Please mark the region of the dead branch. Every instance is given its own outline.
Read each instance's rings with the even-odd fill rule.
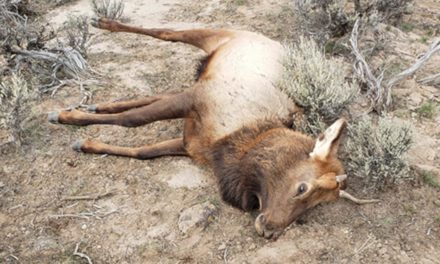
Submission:
[[[440,51],[440,39],[434,40],[430,47],[412,66],[393,77],[384,85],[382,84],[383,78],[383,72],[377,77],[374,76],[371,69],[360,51],[358,46],[359,24],[359,19],[357,19],[353,28],[350,40],[352,51],[355,56],[354,71],[360,81],[366,84],[368,88],[367,95],[371,102],[371,108],[380,113],[390,107],[392,103],[391,91],[394,85],[406,78],[411,76],[427,62],[436,52]],[[425,82],[438,82],[439,75],[428,77],[430,79],[424,79]]]
[[[79,247],[81,242],[78,242],[76,245],[73,255],[76,256],[86,259],[89,264],[93,264],[93,263],[90,257],[84,253],[79,252]]]
[[[114,195],[115,194],[115,190],[112,189],[112,190],[101,193],[94,195],[89,195],[71,196],[66,196],[61,199],[62,201],[66,201],[83,200],[99,200],[99,199]]]
[[[402,80],[410,76],[411,76],[427,62],[436,52],[440,51],[440,37],[439,39],[435,39],[429,48],[423,55],[419,56],[418,60],[410,67],[407,69],[398,74],[389,80],[387,84],[387,88],[391,90],[392,86],[393,86]],[[391,97],[389,93],[387,100],[387,101],[388,106],[391,102]]]
[[[81,53],[77,50],[71,47],[67,47],[48,50],[25,50],[16,47],[12,48],[12,52],[18,55],[16,59],[19,65],[21,60],[26,59],[36,60],[50,66],[50,83],[43,85],[39,88],[40,92],[45,93],[50,93],[52,97],[62,87],[68,85],[73,85],[78,87],[83,97],[80,103],[81,105],[91,98],[91,92],[87,91],[84,87],[99,83],[99,81],[92,78],[92,74],[97,75],[97,73],[91,69]]]
[[[440,73],[439,73],[432,75],[419,80],[418,82],[424,85],[436,86],[440,86]]]
[[[364,57],[359,50],[358,46],[359,24],[359,19],[357,19],[353,27],[353,28],[350,40],[352,51],[355,56],[355,62],[353,66],[356,74],[361,81],[367,85],[368,89],[367,95],[371,101],[371,108],[379,112],[383,111],[383,107],[385,102],[384,100],[388,97],[389,90],[383,88],[382,84],[383,76],[383,72],[376,78],[373,74],[371,69],[366,61]]]

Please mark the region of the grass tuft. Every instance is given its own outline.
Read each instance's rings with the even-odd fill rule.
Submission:
[[[435,188],[439,188],[440,186],[440,184],[435,177],[435,175],[430,171],[422,171],[421,173],[421,177],[424,183],[431,187]]]

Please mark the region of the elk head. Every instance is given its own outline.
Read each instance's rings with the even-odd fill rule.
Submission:
[[[262,172],[269,178],[273,179],[266,182],[264,191],[258,196],[261,212],[255,220],[255,227],[259,235],[269,238],[276,239],[283,231],[288,226],[307,210],[322,202],[332,201],[337,199],[341,196],[347,199],[347,194],[344,192],[346,175],[344,173],[343,166],[336,156],[342,132],[346,126],[346,121],[343,119],[339,119],[322,133],[318,138],[313,146],[313,140],[309,147],[300,147],[301,143],[304,142],[304,138],[297,139],[297,147],[293,147],[295,157],[290,157],[295,161],[287,164],[286,168],[277,171],[282,175],[271,176],[267,176],[270,171]],[[373,202],[374,200],[369,201],[363,200],[357,200],[357,202]]]

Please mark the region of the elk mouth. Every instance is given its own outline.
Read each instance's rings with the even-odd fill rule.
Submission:
[[[267,239],[269,239],[276,240],[283,232],[283,230],[275,229],[268,228],[266,224],[265,226],[265,218],[263,214],[259,214],[255,221],[255,228],[258,234],[259,235]]]

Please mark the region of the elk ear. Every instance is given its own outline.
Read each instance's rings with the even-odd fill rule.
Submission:
[[[317,138],[314,149],[310,155],[313,159],[317,159],[322,161],[326,161],[329,158],[330,154],[336,154],[337,148],[338,150],[340,136],[346,126],[346,120],[342,118],[335,122],[329,127]]]

